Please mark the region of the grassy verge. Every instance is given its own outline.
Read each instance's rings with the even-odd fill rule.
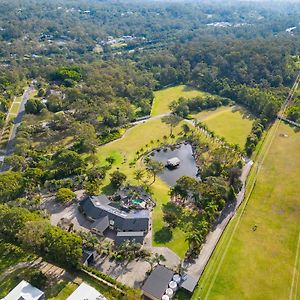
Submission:
[[[300,133],[296,133],[288,125],[281,124],[259,174],[252,194],[245,210],[243,204],[236,217],[231,221],[221,239],[199,283],[199,287],[194,294],[193,299],[295,299],[299,282],[299,262],[295,260],[296,256],[299,231],[300,205],[298,196],[300,191],[298,182],[300,166]],[[249,183],[254,179],[255,166],[249,178]],[[266,151],[266,147],[262,147],[262,152]],[[267,146],[270,134],[266,139]],[[292,289],[293,277],[294,284]]]

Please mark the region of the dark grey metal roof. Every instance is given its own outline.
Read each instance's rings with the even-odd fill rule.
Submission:
[[[167,288],[174,274],[174,272],[161,265],[158,265],[152,272],[146,281],[142,288],[142,291],[158,299],[161,299]]]
[[[188,291],[192,293],[194,290],[198,282],[197,280],[189,275],[188,276],[187,274],[182,277],[182,281],[180,285],[181,288],[183,288]]]
[[[92,224],[92,228],[94,228],[103,233],[109,226],[109,220],[108,216],[104,216],[106,217],[103,217],[97,220]]]
[[[124,211],[114,207],[109,202],[107,203],[104,197],[101,202],[98,198],[94,197],[90,197],[80,202],[81,207],[88,217],[97,220],[102,218],[108,216],[110,223],[113,221],[114,227],[122,231],[147,231],[148,229],[150,214],[148,210],[136,210]]]
[[[138,231],[140,232],[119,232],[118,231],[117,236],[128,237],[143,236],[144,236],[144,232]]]

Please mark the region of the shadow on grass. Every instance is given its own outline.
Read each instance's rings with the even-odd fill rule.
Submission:
[[[156,232],[155,231],[154,238],[155,242],[158,243],[166,243],[168,242],[173,238],[173,234],[169,227],[163,227],[163,228]]]
[[[102,187],[101,191],[103,191],[101,192],[107,195],[112,195],[117,191],[117,187],[110,183],[107,185]]]

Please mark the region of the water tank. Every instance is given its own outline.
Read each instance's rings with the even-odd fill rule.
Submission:
[[[173,281],[175,281],[178,285],[181,281],[181,276],[179,274],[175,274],[173,277]]]
[[[178,286],[176,282],[175,281],[171,281],[169,284],[169,288],[170,288],[174,291],[176,291]]]
[[[165,293],[169,298],[172,298],[174,296],[174,292],[171,288],[167,288],[167,289]]]
[[[163,295],[162,298],[162,300],[169,300],[170,299],[168,295]]]

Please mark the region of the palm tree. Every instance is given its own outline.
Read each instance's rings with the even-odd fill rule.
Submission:
[[[155,253],[154,257],[153,258],[153,259],[156,264],[160,264],[160,262],[165,262],[166,260],[166,258],[161,254]]]
[[[186,241],[188,242],[190,250],[191,250],[195,253],[198,254],[200,251],[201,246],[203,242],[203,238],[199,232],[192,232],[187,236]]]
[[[139,169],[138,169],[134,171],[134,179],[138,181],[138,185],[140,182],[143,178],[145,172],[143,171],[145,170]]]
[[[155,266],[161,263],[162,262],[166,261],[166,258],[161,254],[155,253],[155,255],[151,257],[147,258],[146,257],[146,261],[150,264],[151,269],[151,273],[152,271],[154,266]]]

